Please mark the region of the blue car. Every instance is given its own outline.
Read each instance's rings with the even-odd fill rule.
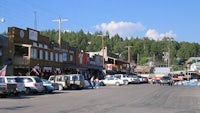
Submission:
[[[41,79],[43,83],[44,88],[45,90],[44,89],[45,93],[52,93],[55,89],[51,82],[45,79]]]

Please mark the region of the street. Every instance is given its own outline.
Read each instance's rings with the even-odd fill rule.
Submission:
[[[176,86],[165,86],[146,84],[131,84],[126,86],[107,86],[101,87],[97,89],[71,90],[57,91],[52,94],[47,94],[33,95],[28,96],[23,94],[21,97],[16,97],[12,96],[7,98],[0,98],[0,112],[3,113],[200,113],[200,87]]]

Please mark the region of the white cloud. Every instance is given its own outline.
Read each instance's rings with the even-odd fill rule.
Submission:
[[[129,37],[133,36],[135,32],[139,32],[145,30],[145,27],[139,22],[135,23],[129,22],[123,22],[125,21],[118,22],[112,21],[109,23],[103,23],[100,25],[96,25],[96,29],[98,30],[102,30],[103,32],[108,31],[110,35],[111,36],[115,36],[113,35],[118,34],[122,37]]]
[[[168,31],[170,32],[163,33],[159,33],[154,29],[150,29],[146,32],[145,37],[147,37],[151,39],[157,40],[161,40],[165,37],[170,37],[175,38],[176,36],[175,32],[174,34],[172,30]]]

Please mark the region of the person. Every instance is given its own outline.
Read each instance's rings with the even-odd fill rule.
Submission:
[[[94,84],[94,77],[93,75],[90,79],[90,85],[92,88],[93,90]]]
[[[95,83],[95,88],[98,88],[99,84],[99,80],[97,76],[95,80],[94,79]]]

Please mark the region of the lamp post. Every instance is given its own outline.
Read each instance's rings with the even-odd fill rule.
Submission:
[[[3,23],[5,22],[5,19],[3,18],[2,17],[0,21]]]
[[[105,67],[104,64],[105,66],[104,61],[104,35],[98,35],[96,36],[101,36],[102,40],[102,67],[104,68]]]

